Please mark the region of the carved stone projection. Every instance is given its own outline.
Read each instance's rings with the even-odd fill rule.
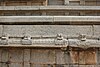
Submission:
[[[0,67],[100,67],[100,0],[0,0]]]
[[[55,48],[63,48],[63,47],[67,48],[68,44],[68,40],[66,38],[59,34],[55,35],[57,36],[46,36],[32,37],[28,36],[18,37],[11,37],[13,36],[5,37],[1,37],[0,46],[1,47],[42,47]]]
[[[74,37],[70,36],[65,36],[61,34],[58,34],[54,36],[50,35],[52,36],[49,35],[47,36],[38,36],[34,37],[36,36],[33,37],[29,36],[31,37],[27,36],[19,37],[14,37],[8,36],[10,37],[3,36],[1,37],[0,44],[1,48],[2,46],[9,47],[7,46],[15,47],[13,46],[18,47],[27,47],[25,46],[30,47],[66,47],[64,48],[71,47],[76,47],[77,49],[77,47],[81,48],[86,49],[90,48],[95,47],[99,48],[100,46],[100,42],[99,37],[95,37],[87,36],[84,34],[77,36],[78,37],[72,36]]]
[[[21,42],[22,42],[22,45],[31,45],[32,43],[31,38],[27,36],[23,37],[23,38]]]
[[[69,41],[69,46],[74,47],[79,47],[85,49],[92,47],[100,47],[100,40],[98,40],[99,37],[95,39],[89,38],[91,39],[86,38],[86,35],[82,34],[83,35],[79,35],[79,37],[75,39],[68,39]]]
[[[67,44],[68,40],[67,42],[67,39],[63,38],[62,34],[57,34],[57,36],[55,40],[55,44],[58,45],[63,45]]]
[[[8,45],[8,39],[9,41],[8,36],[7,38],[4,34],[0,39],[0,45]]]

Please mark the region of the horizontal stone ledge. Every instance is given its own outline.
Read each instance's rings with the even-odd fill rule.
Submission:
[[[21,22],[23,22],[21,23],[26,22],[53,22],[53,17],[51,16],[0,16],[0,22],[11,22],[9,23],[14,22],[18,22],[16,23]]]
[[[52,47],[56,47],[54,48],[59,47],[66,47],[64,46],[68,47],[66,46],[75,47],[85,48],[96,47],[100,47],[100,40],[98,39],[89,39],[85,36],[87,35],[80,35],[76,38],[73,39],[72,37],[72,39],[63,37],[62,35],[58,35],[53,38],[48,37],[50,38],[36,38],[32,39],[31,37],[15,38],[4,37],[0,37],[0,46],[17,46],[15,47],[20,46],[22,45],[26,47],[27,46],[31,47],[29,46],[34,47],[50,47],[48,46]]]
[[[98,22],[99,24],[100,20],[100,16],[0,16],[0,22],[5,22],[5,23],[9,22],[10,23],[14,22],[19,23],[19,22],[21,23],[28,22],[26,23],[33,22],[81,22],[79,23],[84,22]]]
[[[95,47],[100,47],[100,40],[91,40],[87,39],[86,41],[82,41],[77,39],[69,39],[68,42],[69,40],[69,45],[67,46],[74,47],[78,47],[86,49],[88,48]]]
[[[64,36],[58,35],[56,37],[52,38],[48,37],[50,38],[35,38],[31,39],[31,37],[16,38],[12,37],[14,38],[9,37],[11,38],[7,37],[0,37],[0,47],[33,47],[40,48],[38,47],[45,48],[67,48],[67,46],[72,47],[77,47],[85,49],[93,47],[100,47],[100,39],[96,38],[98,39],[89,39],[85,36],[87,35],[80,35],[76,38],[71,38],[73,39],[62,37]]]
[[[90,46],[86,45],[79,45],[81,46],[73,45],[70,46],[66,45],[57,45],[59,46],[55,45],[51,46],[52,45],[44,45],[46,46],[42,45],[0,45],[0,49],[2,47],[3,48],[7,48],[5,47],[10,48],[10,47],[21,48],[53,48],[51,49],[56,48],[63,48],[72,47],[85,49],[92,48],[96,48],[100,47],[100,45],[96,45],[98,44],[94,45],[88,45]]]
[[[84,22],[100,22],[100,16],[54,16],[54,22],[81,22],[79,23]]]
[[[12,44],[14,45],[0,45],[0,47],[2,47],[6,48],[6,47],[8,48],[13,47],[18,48],[22,47],[20,48],[67,48],[67,45],[44,45],[46,46],[42,45],[18,45]]]
[[[65,44],[50,44],[50,45],[42,43],[38,44],[27,45],[29,44],[24,45],[20,43],[21,44],[12,44],[14,43],[10,44],[10,43],[6,45],[4,44],[0,44],[0,47],[26,47],[27,49],[27,47],[40,48],[67,48],[68,46],[71,47],[77,47],[85,49],[93,47],[100,47],[100,40],[91,40],[81,41],[77,39],[69,39],[67,42],[69,43]],[[38,42],[39,42],[39,41],[38,40]]]
[[[0,10],[100,10],[100,6],[0,6]]]
[[[100,6],[40,6],[40,10],[75,10],[73,11],[78,10],[100,10]]]

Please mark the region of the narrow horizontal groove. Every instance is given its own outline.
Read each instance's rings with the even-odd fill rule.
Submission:
[[[31,25],[29,24],[38,25],[49,25],[47,24],[52,25],[97,25],[95,24],[99,25],[100,23],[100,16],[0,16],[0,24],[2,24],[6,25],[7,24],[12,25],[17,24],[15,25],[19,24],[23,24],[21,25],[25,24],[26,26],[26,24]]]
[[[42,23],[44,22],[38,23],[34,22],[36,23],[29,23],[31,22],[27,23],[23,22],[17,23],[10,23],[6,22],[8,23],[2,23],[1,21],[0,25],[100,25],[100,23],[96,22],[87,22],[89,23],[85,22],[75,22],[77,23],[69,22],[61,22],[63,23],[59,22],[52,23],[48,22],[46,22]]]
[[[75,10],[73,11],[78,10],[100,10],[100,6],[0,6],[0,10]]]
[[[54,35],[50,35],[42,36],[36,35],[33,37],[30,38],[33,39],[49,39],[47,38],[52,39],[54,38],[55,40],[56,36]],[[64,35],[63,34],[64,38],[69,39],[78,39],[79,37],[74,35],[74,36],[67,35],[69,36]],[[87,36],[87,39],[100,40],[100,38],[96,36]],[[12,39],[12,38],[19,39],[23,39],[23,37],[17,37],[19,36],[13,37],[15,36],[10,36],[7,38]],[[0,38],[1,38],[1,37],[0,36]]]

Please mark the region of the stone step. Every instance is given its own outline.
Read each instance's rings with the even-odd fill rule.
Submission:
[[[0,6],[0,10],[86,10],[84,11],[89,10],[100,10],[100,6]]]
[[[54,22],[59,23],[64,23],[62,22],[66,23],[69,22],[73,24],[79,22],[79,24],[83,24],[84,22],[88,24],[87,22],[90,22],[90,25],[93,21],[94,25],[96,23],[100,24],[100,16],[0,16],[0,23],[3,23],[8,24],[6,23],[12,24],[17,23],[18,24],[23,23],[27,23],[25,24],[32,23],[30,24],[35,23],[37,24],[42,23],[46,23],[44,22],[49,23],[56,23]]]

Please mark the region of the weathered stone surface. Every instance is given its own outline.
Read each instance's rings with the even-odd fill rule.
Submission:
[[[67,65],[72,63],[71,59],[72,59],[69,53],[67,52],[69,51],[64,51],[66,52],[59,50],[54,51],[56,52],[56,58],[55,56],[56,60],[56,64],[58,64],[58,66],[62,64],[62,65],[67,64]]]
[[[72,22],[81,22],[79,23],[84,22],[100,22],[100,17],[98,16],[93,17],[95,16],[54,16],[54,22],[69,22],[67,21]]]
[[[61,6],[57,5],[59,6],[0,6],[0,10],[100,10],[100,6],[91,6],[93,7],[89,6]],[[65,0],[65,3],[63,4],[68,5],[69,3],[69,1],[67,0]]]
[[[78,36],[80,34],[92,35],[93,34],[92,27],[93,26],[85,26],[73,25],[75,26],[71,25],[4,25],[4,32],[3,33],[8,35],[11,36],[18,36],[16,37],[28,35],[29,36],[34,36],[38,35],[42,36],[47,35],[54,35],[55,36],[60,33],[63,35],[69,36],[67,35],[74,36],[72,35]]]
[[[100,5],[99,2],[100,4],[99,0],[22,0],[13,0],[9,1],[5,0],[1,0],[3,1],[0,1],[0,25],[1,23],[0,30],[0,67],[100,67],[99,65],[100,61],[100,37],[99,39],[100,32],[99,27],[100,29],[100,25],[96,25],[94,26],[91,24],[100,24],[100,15],[99,17],[100,11],[100,6],[97,6],[97,5]],[[86,38],[85,36],[81,36],[79,40],[78,37],[79,34],[85,34],[90,37]],[[70,6],[72,5],[87,5],[89,6]],[[81,48],[81,45],[86,47],[86,49]],[[61,32],[62,36],[57,36],[55,35],[60,34]],[[25,39],[24,36],[29,36],[30,37],[29,39],[26,37]],[[8,38],[7,40],[3,35],[7,36]],[[35,24],[33,25],[27,25],[28,24]],[[59,25],[60,24],[65,24],[65,25]],[[19,6],[14,6],[14,5],[18,5]],[[44,5],[45,6],[40,6],[40,5]],[[53,6],[48,6],[48,5],[52,5]],[[60,5],[64,5],[65,6],[60,6]],[[88,16],[83,16],[83,15],[87,15]],[[7,25],[7,24],[11,24],[12,25]],[[90,25],[85,25],[85,24],[89,24]],[[16,25],[16,24],[20,24],[20,25]],[[69,24],[71,25],[66,25],[67,24]],[[4,45],[7,44],[8,42],[8,45]],[[90,6],[88,5],[92,5],[92,6]],[[21,25],[23,24],[25,24],[25,25]],[[96,36],[96,38],[93,37]],[[38,6],[33,6],[36,5]],[[93,6],[94,5],[96,5],[96,6]],[[15,25],[12,24],[14,23]],[[39,25],[34,25],[37,24]],[[49,24],[51,25],[46,25]],[[80,24],[82,25],[77,25]],[[90,46],[89,48],[87,47]]]
[[[30,49],[24,49],[24,67],[30,67]]]
[[[5,28],[4,29],[3,33],[8,35],[11,36],[20,36],[24,35],[24,31],[25,32],[23,29],[24,25],[22,26],[19,25],[19,26],[14,25],[16,26],[10,25],[12,26],[7,25],[3,27]],[[28,27],[27,26],[27,28],[28,28]]]
[[[40,10],[100,10],[99,6],[91,6],[93,7],[90,6],[40,6]],[[68,3],[68,0],[66,0],[66,5],[68,5],[69,1]]]
[[[2,49],[0,49],[0,63],[2,60]],[[1,63],[0,65],[1,67]]]
[[[63,0],[48,0],[48,5],[63,5]]]
[[[56,50],[56,58],[55,56],[56,60],[56,64],[65,64],[65,58],[64,60],[65,56],[64,58],[64,52],[63,52],[60,50]]]
[[[1,62],[5,62],[4,63],[8,62],[9,56],[8,57],[9,51],[8,49],[2,49],[1,56]]]
[[[3,34],[3,27],[4,26],[0,25],[0,36],[4,35]]]
[[[65,51],[63,51],[59,49],[34,49],[26,48],[28,49],[24,48],[23,49],[21,48],[9,48],[7,49],[1,48],[0,54],[2,55],[0,56],[1,60],[3,63],[1,63],[2,66],[0,67],[9,67],[7,66],[12,67],[18,67],[16,66],[20,67],[24,67],[22,66],[27,67],[32,67],[30,66],[35,67],[68,67],[72,66],[77,67],[85,67],[83,66],[92,67],[90,66],[96,67],[96,62],[97,64],[96,60],[96,56],[97,58],[95,50],[90,50],[86,49],[88,50],[76,51],[78,50],[74,51],[70,51],[70,53],[66,53],[65,55]],[[73,61],[73,63],[69,63],[72,61]]]
[[[23,61],[23,49],[19,49],[14,48],[10,49],[9,50],[9,61],[13,63],[20,63],[18,62],[22,63]]]
[[[99,24],[100,20],[100,16],[94,16],[96,17],[92,16],[0,16],[0,22],[3,23],[21,23],[25,22],[23,23],[28,22],[26,23],[32,22],[30,23],[39,22],[37,23],[42,22],[52,22],[50,23],[55,22],[74,22],[72,23],[77,22],[81,22],[79,23],[84,22],[98,22]]]
[[[47,16],[1,16],[0,18],[0,22],[10,22],[8,23],[14,22],[12,23],[16,22],[18,23],[27,22],[53,22],[53,17]]]
[[[100,25],[95,25],[93,26],[94,30],[93,28],[94,35],[99,37],[100,35]]]
[[[25,37],[25,38],[21,40],[22,45],[31,45],[32,43],[32,42],[31,38]]]
[[[90,49],[80,50],[74,50],[74,47],[72,51],[70,51],[70,53],[71,59],[73,63],[73,64],[86,65],[95,65],[97,62],[97,58],[96,60],[97,55],[96,57],[96,51],[94,49]]]
[[[97,40],[89,39],[91,40],[87,39],[86,41],[81,41],[77,39],[69,39],[69,46],[76,47],[78,47],[86,49],[92,47],[100,47],[100,39],[99,41]]]
[[[9,67],[23,67],[23,64],[21,63],[13,63],[9,64]]]
[[[54,64],[55,62],[55,50],[51,50],[47,49],[49,50],[45,49],[37,50],[36,49],[32,49],[31,52],[31,58],[30,62],[36,64]]]

